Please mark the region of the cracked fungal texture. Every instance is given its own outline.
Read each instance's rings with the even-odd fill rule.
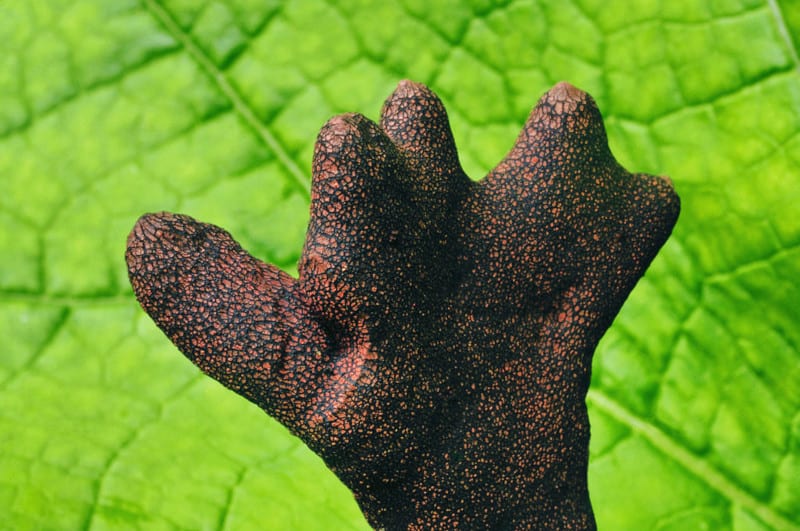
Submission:
[[[445,110],[437,97],[424,86],[404,80],[385,103],[379,125],[356,113],[332,117],[319,134],[314,156],[310,221],[297,280],[247,254],[223,229],[171,213],[146,214],[137,223],[128,239],[127,262],[136,297],[162,330],[203,371],[262,407],[308,444],[351,489],[371,525],[386,529],[475,528],[590,529],[595,526],[587,488],[589,426],[585,401],[594,349],[628,295],[672,230],[679,212],[679,201],[668,179],[626,172],[610,154],[600,113],[590,96],[562,82],[541,98],[508,156],[482,181],[470,181],[460,167]]]

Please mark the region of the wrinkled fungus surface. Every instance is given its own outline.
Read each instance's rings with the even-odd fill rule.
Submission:
[[[474,183],[461,170],[444,106],[426,86],[403,80],[385,103],[379,125],[356,113],[332,117],[319,134],[314,155],[310,221],[297,280],[249,255],[223,229],[172,213],[147,214],[138,221],[128,239],[127,258],[131,283],[141,305],[179,349],[206,373],[263,408],[309,445],[354,493],[371,526],[390,529],[477,528],[590,529],[595,526],[587,488],[589,425],[585,401],[594,349],[628,295],[672,230],[679,212],[679,201],[668,178],[626,172],[610,154],[600,113],[591,97],[567,83],[559,83],[541,98],[508,156],[486,178]]]

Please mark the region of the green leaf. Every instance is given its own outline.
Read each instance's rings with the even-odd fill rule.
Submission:
[[[382,101],[402,77],[425,82],[445,99],[465,169],[477,179],[505,155],[536,99],[557,80],[566,79],[594,95],[606,118],[611,148],[628,169],[671,175],[683,202],[682,213],[673,236],[636,289],[597,351],[589,400],[593,434],[590,487],[600,529],[800,529],[800,112],[800,9],[791,0],[735,0],[655,2],[621,0],[424,2],[197,0],[45,0],[0,3],[0,286],[0,522],[8,529],[366,529],[352,496],[310,451],[255,407],[203,376],[175,350],[137,306],[128,284],[123,255],[127,233],[141,212],[176,210],[225,227],[254,254],[293,272],[306,229],[311,152],[318,128],[334,113],[357,111],[376,117]]]

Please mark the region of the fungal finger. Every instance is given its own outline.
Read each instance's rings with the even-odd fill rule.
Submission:
[[[260,262],[241,248],[226,231],[182,215],[160,213],[141,216],[128,237],[126,256],[131,284],[139,303],[178,348],[203,371],[223,384],[257,404],[291,428],[305,408],[304,402],[311,399],[308,382],[314,381],[324,366],[327,348],[326,336],[296,296],[296,281],[273,266]]]
[[[403,80],[385,102],[382,109],[380,125],[405,156],[410,170],[417,177],[420,194],[444,191],[447,186],[468,183],[468,179],[460,166],[455,143],[445,108],[436,94],[424,85],[408,80]]]
[[[311,217],[304,249],[299,266],[300,279],[312,308],[328,321],[353,332],[370,308],[385,307],[387,301],[383,300],[393,284],[401,283],[405,274],[400,247],[415,240],[415,208],[408,200],[409,192],[401,178],[404,168],[401,156],[392,142],[375,123],[359,114],[345,114],[331,119],[320,131],[313,162]]]

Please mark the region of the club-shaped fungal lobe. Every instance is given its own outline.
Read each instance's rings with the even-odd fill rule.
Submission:
[[[311,447],[352,491],[371,526],[388,529],[593,529],[595,525],[587,487],[589,424],[585,401],[594,349],[629,294],[671,232],[679,213],[679,200],[668,178],[626,172],[610,153],[600,112],[591,96],[564,82],[555,85],[536,105],[510,153],[482,181],[470,181],[461,168],[445,110],[437,95],[421,84],[403,80],[384,104],[379,125],[357,113],[333,117],[320,131],[314,153],[309,227],[296,279],[249,255],[222,229],[179,214],[163,213],[142,215],[129,236],[126,255],[132,287],[143,308],[178,348],[204,372],[263,408]]]

